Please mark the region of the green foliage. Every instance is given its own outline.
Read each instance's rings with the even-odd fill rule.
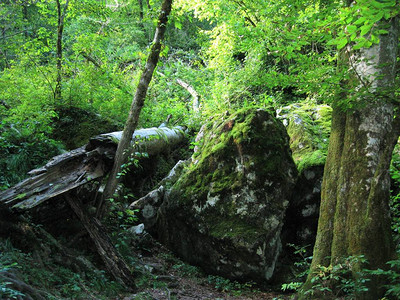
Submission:
[[[377,276],[384,279],[382,280],[387,283],[384,286],[386,290],[385,296],[389,299],[400,299],[400,288],[399,284],[400,280],[400,247],[397,252],[397,260],[388,261],[387,264],[390,268],[386,270],[380,269],[374,270],[370,270],[368,273],[372,275]]]
[[[314,294],[316,293],[324,297],[331,297],[338,298],[339,296],[343,296],[348,299],[353,299],[357,296],[369,291],[366,285],[370,280],[367,275],[368,274],[366,270],[357,271],[355,268],[360,264],[364,264],[367,262],[363,255],[358,256],[351,256],[344,259],[334,265],[330,265],[327,267],[319,266],[315,275],[311,280],[312,288],[305,292],[305,294]]]
[[[12,288],[11,284],[12,283],[7,281],[1,277],[1,273],[9,271],[15,268],[19,268],[17,263],[5,264],[3,263],[3,259],[0,259],[0,297],[6,299],[20,299],[20,297],[24,297],[25,295],[19,291],[16,290]]]
[[[108,118],[101,116],[91,109],[83,109],[76,107],[69,106],[67,107],[57,107],[56,110],[57,116],[52,123],[53,129],[51,135],[52,138],[58,141],[62,141],[67,149],[75,149],[84,145],[88,142],[90,138],[103,133],[107,133],[116,131],[122,128],[122,125]]]
[[[38,261],[38,257],[29,253],[25,253],[13,247],[11,243],[7,240],[0,240],[0,272],[5,271],[13,272],[17,268],[19,279],[35,288],[37,288],[46,293],[46,299],[86,299],[90,296],[99,299],[110,299],[110,297],[115,297],[123,290],[122,286],[115,282],[110,280],[103,271],[87,271],[78,273],[66,267],[52,261],[51,259]],[[8,283],[0,281],[0,296],[6,295],[12,299],[19,299],[19,292],[8,287]]]
[[[394,239],[398,247],[400,247],[400,159],[399,144],[397,144],[394,150],[392,155],[392,159],[390,169],[390,174],[392,181],[392,189],[391,193],[390,206],[392,225],[392,230],[394,235]]]
[[[122,166],[121,164],[121,172],[117,174],[117,178],[121,178],[125,176],[132,168],[132,167],[137,168],[141,167],[140,166],[140,159],[143,158],[148,158],[148,153],[146,152],[139,152],[135,151],[135,152],[130,153],[126,163],[125,162]],[[136,142],[139,143],[139,141]]]
[[[212,102],[220,108],[235,103],[240,104],[244,98],[250,101],[261,101],[267,96],[272,95],[276,96],[284,94],[286,99],[292,101],[296,98],[303,98],[304,93],[319,99],[332,97],[331,84],[331,77],[335,74],[332,62],[335,56],[334,49],[327,47],[324,42],[331,39],[331,35],[320,29],[322,19],[330,14],[334,15],[338,12],[336,6],[332,5],[327,8],[322,5],[298,2],[294,6],[291,1],[277,1],[273,2],[253,1],[209,1],[205,2],[195,1],[178,1],[178,7],[191,11],[199,18],[210,22],[214,25],[205,31],[209,37],[209,42],[205,41],[204,46],[209,69],[215,73],[212,89]]]
[[[296,281],[291,282],[282,284],[281,290],[286,291],[298,291],[301,287],[307,276],[311,265],[312,256],[308,256],[307,253],[310,251],[307,249],[310,245],[304,246],[300,246],[292,244],[288,244],[288,246],[294,249],[293,253],[295,258],[294,265],[293,273]]]
[[[181,263],[174,264],[172,268],[179,274],[179,276],[185,277],[189,277],[192,278],[201,275],[201,271],[197,267],[180,262]]]
[[[379,22],[382,20],[388,20],[397,15],[400,11],[396,0],[384,0],[380,1],[372,0],[362,0],[357,2],[349,7],[346,7],[341,10],[341,14],[328,21],[327,19],[327,23],[333,21],[339,28],[343,28],[346,30],[339,30],[337,36],[328,43],[330,45],[336,45],[338,50],[343,48],[350,43],[354,44],[353,48],[354,50],[371,47],[374,44],[379,43],[379,35],[386,34],[389,32]]]
[[[62,145],[58,142],[47,137],[43,134],[29,134],[29,129],[20,131],[14,126],[3,121],[0,125],[0,167],[3,171],[0,175],[0,190],[5,189],[27,177],[27,172],[44,164],[50,158],[60,153],[62,149]]]
[[[319,266],[311,281],[312,287],[308,290],[304,294],[318,295],[318,297],[338,299],[354,299],[368,292],[368,282],[377,278],[382,282],[387,282],[384,286],[386,299],[398,299],[400,296],[400,289],[398,284],[400,277],[400,251],[398,251],[398,259],[387,262],[388,268],[384,269],[371,270],[366,268],[358,269],[358,264],[367,265],[367,261],[363,255],[355,256],[351,256],[346,258],[334,265],[324,266]],[[298,290],[302,286],[297,282],[292,282],[282,286],[283,291],[291,289]]]
[[[400,193],[397,194],[392,196],[391,197],[391,201],[390,205],[391,213],[392,226],[392,230],[394,234],[394,239],[398,246],[400,245]]]
[[[209,275],[207,278],[208,283],[211,284],[217,289],[223,292],[225,292],[231,294],[235,296],[239,296],[247,292],[254,291],[255,282],[250,282],[240,283],[236,281],[232,281],[228,279],[219,276]]]
[[[310,167],[324,165],[326,159],[331,125],[331,114],[332,110],[330,106],[322,104],[318,104],[315,100],[310,100],[288,106],[278,109],[279,116],[287,127],[287,130],[290,137],[290,146],[293,154],[292,155],[299,171],[300,172]]]

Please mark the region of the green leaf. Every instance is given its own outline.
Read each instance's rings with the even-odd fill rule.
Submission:
[[[379,29],[381,30],[377,30],[373,32],[377,35],[381,35],[388,34],[388,31],[383,29]]]
[[[343,48],[347,45],[348,41],[346,37],[344,38],[343,38],[337,42],[337,49],[339,50]]]
[[[366,21],[366,17],[360,17],[355,23],[354,21],[354,25],[360,25],[362,24]]]
[[[174,24],[176,28],[181,30],[182,28],[182,23],[176,20],[175,19],[175,23]]]
[[[373,19],[373,21],[374,23],[380,21],[384,16],[384,12],[382,9]]]
[[[372,24],[367,24],[363,25],[360,29],[361,30],[360,35],[363,36],[367,34],[369,31],[370,33],[371,27],[372,29]]]
[[[372,2],[371,0],[371,5],[378,9],[386,8],[395,6],[396,5],[396,1],[377,1],[373,0]]]
[[[353,25],[348,25],[346,28],[348,33],[351,34],[355,33],[357,30],[357,26]]]
[[[336,45],[337,44],[337,40],[335,39],[331,39],[333,40],[329,40],[327,43],[327,45]],[[279,60],[278,63],[280,60],[279,58]]]
[[[379,39],[377,35],[376,34],[372,34],[370,40],[373,44],[377,44],[379,43]]]

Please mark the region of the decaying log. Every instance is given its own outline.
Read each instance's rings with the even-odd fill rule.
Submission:
[[[132,273],[124,260],[112,243],[104,227],[96,217],[88,215],[81,205],[80,201],[70,196],[69,192],[96,179],[103,177],[110,171],[121,134],[120,132],[100,135],[94,138],[85,146],[55,157],[41,168],[33,170],[29,173],[32,177],[21,182],[14,187],[0,193],[0,208],[10,208],[14,210],[28,210],[36,207],[51,199],[56,199],[48,203],[51,205],[37,207],[40,209],[60,202],[64,204],[68,203],[88,233],[105,265],[108,271],[113,275],[116,280],[131,290],[135,289]],[[131,149],[132,152],[146,152],[151,156],[168,150],[184,140],[184,128],[176,127],[172,129],[165,127],[155,128],[143,129],[135,131]],[[15,281],[13,284],[18,284],[22,288],[28,288]]]
[[[26,179],[15,186],[14,187],[0,193],[0,205],[7,207],[11,207],[15,209],[24,210],[30,209],[40,204],[49,199],[57,196],[84,184],[105,174],[105,167],[104,162],[100,157],[105,153],[101,153],[101,149],[88,152],[82,147],[61,155],[57,156],[52,159],[42,168],[31,171],[29,174],[34,176]]]
[[[97,218],[93,217],[88,217],[86,213],[77,200],[72,198],[70,195],[66,194],[65,198],[89,234],[96,247],[98,253],[101,257],[107,269],[114,277],[120,283],[130,290],[134,290],[135,286],[131,272],[126,262],[125,262],[112,243],[105,228]]]
[[[60,155],[53,158],[43,167],[29,172],[32,177],[26,179],[10,189],[0,192],[0,207],[5,207],[20,210],[28,210],[39,205],[48,200],[68,192],[93,180],[98,179],[104,176],[110,171],[118,142],[121,136],[121,132],[115,132],[101,135],[94,138],[85,146]],[[184,138],[183,127],[175,127],[171,129],[166,127],[154,128],[142,129],[135,131],[134,135],[132,151],[146,152],[150,155],[154,155],[169,150],[169,148],[178,145]]]

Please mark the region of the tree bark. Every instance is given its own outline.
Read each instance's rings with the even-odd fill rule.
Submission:
[[[347,55],[347,66],[351,68],[352,78],[346,83],[350,90],[355,85],[359,92],[353,108],[345,108],[339,103],[341,99],[334,103],[331,134],[322,187],[321,202],[318,230],[311,268],[307,281],[301,293],[301,298],[321,298],[320,293],[312,296],[303,293],[312,286],[311,279],[318,271],[319,266],[335,265],[348,256],[364,255],[368,261],[368,265],[358,264],[354,267],[353,273],[367,267],[371,269],[385,268],[385,263],[394,257],[394,247],[391,234],[389,204],[390,177],[388,171],[394,146],[399,136],[399,117],[395,118],[396,107],[391,97],[394,81],[399,27],[396,20],[391,20],[388,34],[380,36],[380,43],[356,52],[349,47]],[[368,292],[357,295],[357,299],[380,299],[383,292],[376,279],[370,281]]]
[[[145,99],[150,81],[151,81],[154,70],[158,62],[162,44],[167,26],[168,18],[172,5],[172,0],[164,0],[162,5],[154,38],[151,50],[137,88],[124,129],[121,139],[118,145],[113,167],[106,185],[103,195],[103,205],[105,199],[111,198],[119,182],[117,175],[121,171],[121,166],[127,159],[127,150],[130,145],[133,133],[137,126],[141,110],[144,104]]]
[[[60,0],[56,0],[57,8],[58,23],[57,28],[57,33],[56,56],[56,63],[57,71],[56,86],[54,92],[54,99],[57,101],[61,101],[62,97],[62,50],[63,52],[62,45],[62,41],[64,26],[64,21],[68,6],[70,0],[66,0],[63,11],[62,10]]]

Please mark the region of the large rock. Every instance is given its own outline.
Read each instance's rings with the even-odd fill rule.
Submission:
[[[276,262],[281,250],[281,231],[285,213],[297,174],[288,143],[289,139],[284,126],[268,112],[258,109],[246,109],[231,115],[226,114],[204,126],[198,136],[196,149],[191,162],[184,173],[174,185],[166,191],[163,203],[158,211],[157,232],[160,240],[190,263],[202,266],[206,271],[234,279],[262,281],[271,279],[274,273]]]
[[[330,132],[331,114],[332,110],[330,106],[313,102],[304,102],[290,105],[281,109],[278,116],[286,126],[290,139],[290,147],[292,151],[293,158],[299,171],[299,175],[295,190],[288,209],[286,215],[283,238],[284,242],[301,246],[309,245],[311,251],[315,241],[319,212],[321,187],[325,161],[327,156],[328,142]],[[288,251],[294,251],[291,247]]]

